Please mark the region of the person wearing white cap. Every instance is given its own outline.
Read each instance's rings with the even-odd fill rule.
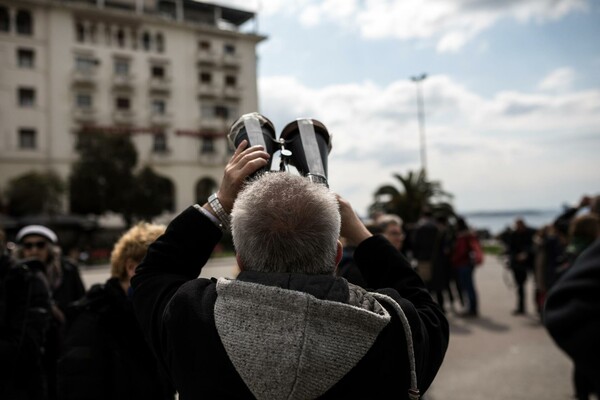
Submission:
[[[61,343],[66,321],[65,312],[69,304],[81,298],[85,293],[85,288],[77,266],[61,256],[60,248],[58,244],[58,237],[54,231],[42,225],[29,225],[24,227],[17,233],[16,238],[19,248],[17,255],[24,259],[35,259],[41,261],[45,267],[45,273],[49,284],[53,302],[52,307],[53,321],[46,338],[46,349],[43,361],[47,377],[48,398],[51,400],[56,398],[56,363],[61,350]]]

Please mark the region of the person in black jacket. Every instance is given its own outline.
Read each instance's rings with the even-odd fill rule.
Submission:
[[[115,245],[111,255],[111,278],[104,283],[92,286],[84,298],[72,304],[67,313],[72,316],[73,321],[70,325],[65,340],[63,353],[59,361],[59,399],[64,400],[99,400],[103,399],[120,400],[142,399],[147,400],[158,400],[173,399],[174,391],[166,375],[148,346],[134,314],[130,298],[130,280],[146,252],[148,245],[164,232],[165,226],[146,223],[140,223],[126,232]]]
[[[600,396],[600,245],[599,238],[579,256],[575,262],[554,285],[549,291],[545,305],[543,321],[547,329],[559,347],[565,351],[575,364],[576,377],[577,399],[588,399],[590,392]],[[586,386],[585,390],[580,386],[582,382]]]
[[[49,326],[51,301],[49,288],[44,272],[44,266],[40,261],[31,259],[17,263],[14,263],[5,251],[3,232],[0,232],[0,399],[37,400],[45,400],[47,396],[46,378],[42,366],[42,355],[44,351],[46,332]]]
[[[46,333],[44,350],[42,361],[46,375],[48,398],[52,400],[57,399],[56,378],[56,363],[61,350],[62,342],[66,320],[65,313],[68,304],[81,298],[86,292],[77,266],[61,256],[61,251],[58,245],[58,238],[55,232],[45,226],[39,225],[28,225],[19,230],[16,236],[16,240],[19,246],[17,253],[17,258],[39,260],[43,265],[43,270],[50,289],[52,299],[51,310],[52,317],[50,326]]]
[[[515,221],[515,228],[507,236],[507,248],[509,259],[509,266],[513,275],[517,290],[517,308],[511,313],[514,315],[524,315],[526,312],[526,305],[525,286],[528,275],[533,271],[534,263],[534,238],[536,230],[526,225],[524,219],[518,218]]]
[[[132,280],[134,309],[152,347],[169,372],[181,399],[250,398],[268,399],[287,398],[417,398],[429,387],[441,365],[448,343],[448,322],[425,288],[423,283],[400,252],[381,236],[372,236],[353,211],[348,202],[335,196],[329,189],[304,177],[283,172],[264,173],[250,183],[238,194],[247,176],[267,164],[269,154],[260,146],[248,147],[245,139],[239,145],[228,164],[218,193],[206,204],[189,207],[170,223],[164,235],[152,244]],[[197,277],[230,222],[240,274],[234,279],[207,279]],[[370,292],[333,274],[342,254],[339,234],[356,247],[354,258],[368,284],[375,290]]]

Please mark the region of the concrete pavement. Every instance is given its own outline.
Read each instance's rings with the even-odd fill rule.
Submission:
[[[483,265],[477,268],[475,276],[480,302],[480,317],[476,319],[460,318],[450,312],[448,316],[451,328],[450,345],[442,367],[426,396],[427,400],[480,400],[484,399],[513,400],[560,400],[572,398],[572,363],[555,345],[538,318],[533,301],[533,287],[531,279],[527,288],[528,314],[524,316],[514,316],[510,313],[515,307],[515,290],[509,287],[501,260],[494,256],[487,256]]]
[[[534,310],[531,281],[527,291],[529,315],[516,317],[510,314],[515,304],[515,293],[505,282],[503,264],[494,256],[487,256],[483,265],[477,268],[475,278],[480,300],[480,319],[464,319],[448,312],[451,329],[450,345],[443,365],[431,388],[425,396],[425,400],[533,400],[564,400],[572,398],[572,388],[571,384],[572,366],[570,361],[554,344],[541,324]],[[201,276],[206,277],[234,276],[236,272],[234,258],[217,258],[209,261]],[[109,273],[108,266],[82,269],[82,275],[87,287],[94,283],[106,281]]]

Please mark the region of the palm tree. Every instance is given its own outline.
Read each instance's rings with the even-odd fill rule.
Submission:
[[[395,186],[389,185],[385,185],[379,188],[375,193],[375,201],[370,207],[370,213],[378,212],[377,211],[399,215],[406,223],[412,223],[417,221],[422,211],[428,206],[435,213],[442,213],[447,216],[454,215],[454,211],[450,201],[453,195],[443,190],[443,189],[440,181],[428,181],[423,170],[417,172],[410,171],[404,176],[398,174],[394,174],[395,178],[400,181],[401,187],[399,191]]]

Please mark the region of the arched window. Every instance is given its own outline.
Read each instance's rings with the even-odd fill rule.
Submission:
[[[125,47],[125,35],[123,30],[121,29],[120,28],[117,32],[116,37],[117,43],[119,47]]]
[[[82,22],[77,22],[75,27],[76,33],[76,38],[77,42],[84,42],[85,40],[85,28]]]
[[[33,26],[32,17],[30,12],[26,10],[20,10],[17,12],[16,21],[17,33],[25,35],[33,35]]]
[[[151,38],[149,33],[148,32],[144,32],[142,36],[142,46],[145,51],[149,51],[151,47]]]
[[[207,202],[209,196],[217,190],[217,183],[213,179],[209,178],[200,179],[196,185],[196,203],[201,205]]]
[[[160,53],[164,52],[165,45],[164,42],[164,38],[162,34],[163,33],[157,33],[156,36],[156,50]]]
[[[4,7],[0,6],[0,32],[9,32],[10,30],[10,17],[8,9]]]

